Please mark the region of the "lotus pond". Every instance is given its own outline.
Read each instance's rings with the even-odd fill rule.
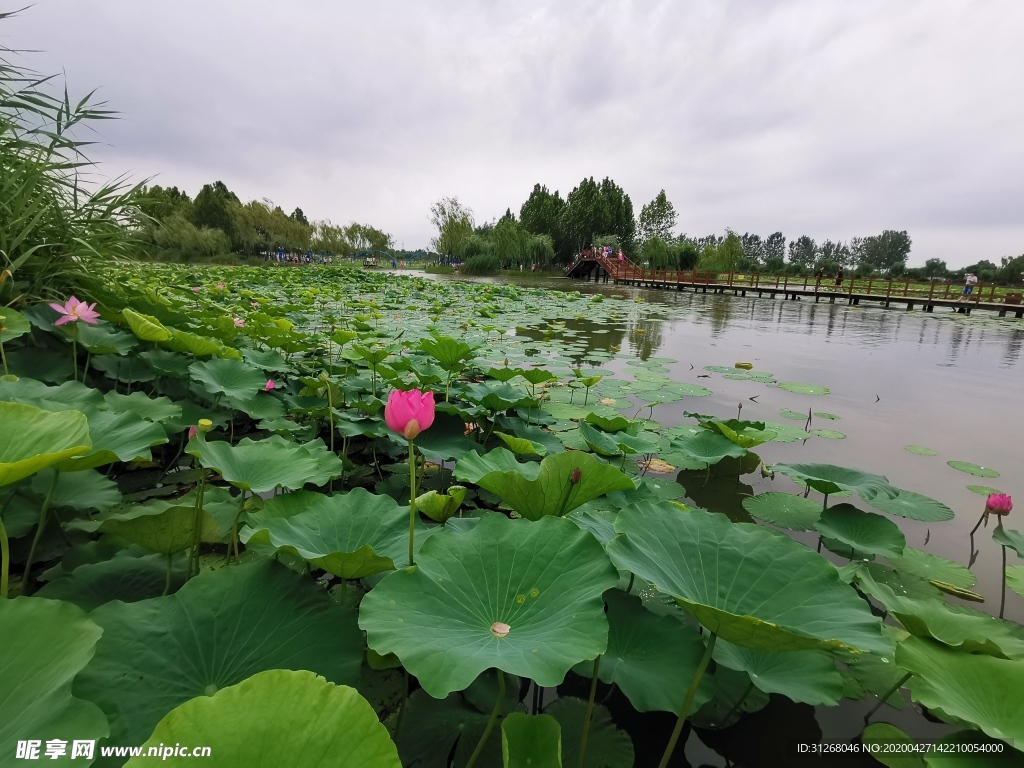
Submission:
[[[551,290],[554,281],[520,286],[323,269],[149,267],[106,274],[84,308],[44,303],[0,308],[0,506],[4,532],[0,614],[0,765],[13,764],[19,740],[97,740],[94,765],[145,765],[148,759],[101,756],[102,745],[204,745],[216,766],[459,766],[803,765],[1010,766],[1024,761],[1024,535],[1015,530],[1008,496],[1020,495],[1021,409],[1012,403],[1022,333],[1013,322],[929,317],[795,303],[603,289],[596,295]],[[925,739],[942,747],[929,753],[797,757],[797,743],[861,743],[894,750]],[[66,751],[55,763],[90,764]]]

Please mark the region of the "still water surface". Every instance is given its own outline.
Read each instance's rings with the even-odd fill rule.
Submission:
[[[781,409],[825,411],[840,416],[838,421],[814,421],[812,428],[829,428],[845,433],[846,439],[813,438],[805,442],[765,445],[754,449],[767,461],[818,462],[848,466],[887,476],[894,485],[939,499],[955,511],[956,519],[939,524],[897,519],[910,545],[967,565],[971,556],[967,535],[984,509],[984,497],[966,489],[970,484],[992,486],[1019,499],[1006,524],[1019,530],[1024,509],[1024,362],[1024,322],[950,313],[928,314],[800,301],[649,290],[547,278],[516,279],[519,286],[611,294],[641,299],[664,307],[653,322],[644,322],[645,335],[634,335],[631,328],[606,325],[597,330],[573,325],[578,335],[607,350],[611,328],[623,353],[674,358],[679,362],[670,365],[672,380],[703,384],[715,394],[654,407],[653,418],[668,427],[684,421],[684,409],[733,418],[741,401],[743,419],[785,422]],[[979,554],[972,568],[979,581],[973,589],[987,597],[985,605],[969,604],[989,612],[998,612],[1000,585],[1000,551],[990,538],[991,526],[975,535]],[[815,397],[722,377],[701,378],[707,365],[731,366],[742,361],[781,380],[826,385],[832,393]],[[860,716],[875,700],[868,696],[868,703],[816,709],[816,719],[828,739],[854,738],[861,730]],[[739,494],[801,490],[786,478],[764,479],[756,472],[742,476]],[[735,485],[724,496],[702,489],[690,498],[695,504],[743,515]],[[918,714],[898,718],[890,709],[886,719],[900,724],[918,739],[947,731],[927,723]],[[686,753],[693,764],[724,765],[723,759],[691,737]],[[979,478],[948,467],[949,460],[968,461],[998,470],[999,478]],[[1007,596],[1006,617],[1024,623],[1024,600],[1011,592]],[[923,445],[938,451],[937,457],[920,456],[904,450],[905,445]],[[626,361],[617,359],[601,366],[623,372]],[[811,534],[793,534],[811,545],[816,543]],[[838,565],[847,561],[825,552]],[[505,282],[500,278],[478,278],[486,282]],[[839,763],[850,767],[858,762],[845,759]]]

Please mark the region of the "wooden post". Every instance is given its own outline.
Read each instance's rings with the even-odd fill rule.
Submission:
[[[888,282],[888,285],[886,293],[886,298],[889,299],[891,295],[892,285],[893,281],[891,277]]]

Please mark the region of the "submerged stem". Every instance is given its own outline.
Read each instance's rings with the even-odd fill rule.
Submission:
[[[659,768],[667,767],[689,713],[690,708],[700,682],[710,662],[717,637],[716,633],[710,633],[707,648],[697,668],[687,693],[676,723],[665,751],[659,764]]]
[[[505,690],[505,683],[502,670],[497,669],[498,691],[498,695],[493,709],[481,738],[465,766],[465,768],[472,768],[478,758],[492,731],[496,722],[504,698]]]
[[[873,714],[885,704],[889,698],[901,688],[912,675],[908,672],[890,689],[881,696],[879,702],[865,715],[864,720],[866,726]]]
[[[577,768],[582,768],[586,751],[588,736],[595,700],[601,656],[599,655],[595,658],[590,693],[586,711],[577,763]]]

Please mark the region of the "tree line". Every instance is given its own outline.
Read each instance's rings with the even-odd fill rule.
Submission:
[[[676,232],[679,215],[663,189],[635,215],[631,197],[609,177],[597,182],[592,176],[585,179],[565,197],[538,182],[515,216],[510,207],[498,221],[477,225],[472,210],[453,197],[441,200],[432,207],[431,221],[438,230],[432,246],[439,252],[482,269],[515,268],[517,264],[539,265],[568,264],[581,251],[592,246],[611,245],[615,250],[622,249],[629,258],[647,267],[786,274],[835,273],[840,269],[859,276],[876,275],[928,278],[952,277],[971,270],[986,282],[1020,280],[1024,257],[1003,260],[1001,267],[986,261],[952,272],[940,259],[929,259],[923,267],[907,268],[912,242],[908,231],[886,230],[878,234],[852,238],[848,241],[826,239],[820,243],[805,234],[790,240],[780,231],[764,236],[747,232],[741,235],[728,228],[725,233],[696,236]]]
[[[139,215],[136,223],[143,249],[151,256],[163,260],[186,261],[197,259],[218,260],[235,256],[255,257],[282,249],[289,253],[312,252],[346,256],[364,249],[390,250],[394,245],[390,235],[369,225],[354,222],[344,226],[336,225],[328,220],[310,221],[298,206],[290,215],[269,200],[243,202],[221,180],[210,184],[205,184],[194,198],[176,187],[142,187],[136,201]]]

